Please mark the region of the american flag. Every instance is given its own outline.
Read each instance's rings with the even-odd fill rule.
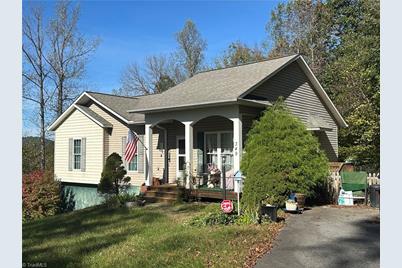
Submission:
[[[131,162],[137,152],[137,143],[139,139],[138,137],[133,131],[129,130],[128,133],[128,137],[126,142],[125,155],[124,157],[126,162]]]

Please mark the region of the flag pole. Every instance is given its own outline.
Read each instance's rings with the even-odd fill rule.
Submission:
[[[134,132],[132,133],[138,137],[138,141],[141,142],[141,143],[147,151],[148,149],[145,145],[141,140],[139,137],[139,135],[134,131],[130,129],[131,132]]]

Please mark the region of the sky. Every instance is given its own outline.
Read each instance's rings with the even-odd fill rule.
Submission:
[[[120,86],[120,77],[122,72],[129,63],[137,62],[141,66],[146,56],[158,54],[168,54],[176,49],[175,33],[181,30],[186,20],[191,19],[196,25],[200,33],[207,43],[207,48],[205,54],[206,63],[212,63],[217,56],[221,55],[231,42],[239,40],[251,46],[259,44],[267,38],[265,27],[273,8],[277,5],[279,1],[146,1],[80,1],[81,13],[77,29],[88,38],[101,38],[101,43],[88,62],[85,76],[82,81],[85,86],[84,90],[90,90],[104,92],[109,92]],[[46,1],[42,2],[34,1],[44,6],[45,17],[49,18],[53,14],[54,1]],[[25,134],[33,131],[33,126],[24,121]],[[23,1],[23,14],[29,11],[28,7],[31,2]]]

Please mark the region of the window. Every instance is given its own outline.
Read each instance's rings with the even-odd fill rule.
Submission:
[[[74,169],[78,170],[81,169],[81,139],[74,139],[73,143],[74,147],[73,146],[74,160],[74,164],[73,162]]]
[[[233,167],[233,133],[229,132],[225,133],[221,133],[220,139],[221,145],[221,156],[225,156],[227,158],[226,159],[225,163],[221,163],[225,165],[225,170],[228,171],[232,169]]]
[[[180,177],[184,176],[184,173],[183,173],[186,167],[185,156],[185,139],[182,137],[177,137],[177,176]]]
[[[209,133],[205,135],[206,143],[206,163],[212,163],[218,166],[218,138],[217,133]]]
[[[138,156],[136,153],[135,156],[133,158],[130,162],[128,166],[128,171],[138,171]]]
[[[206,133],[205,135],[206,163],[213,163],[218,166],[218,168],[222,171],[223,164],[225,165],[225,170],[228,171],[233,169],[233,132],[214,132],[212,133]],[[222,162],[222,156],[225,156],[226,159],[224,164]]]

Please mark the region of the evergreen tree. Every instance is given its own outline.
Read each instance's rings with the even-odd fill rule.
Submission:
[[[255,220],[259,211],[260,202],[268,196],[269,203],[280,205],[283,204],[287,197],[291,192],[299,192],[309,196],[314,196],[314,188],[324,182],[329,174],[328,160],[321,149],[318,141],[298,118],[294,117],[286,107],[283,100],[278,100],[275,104],[266,110],[260,120],[255,122],[252,128],[249,132],[245,147],[245,153],[242,158],[241,169],[244,173],[246,177],[244,187],[242,201],[245,212]]]
[[[123,189],[127,187],[129,182],[131,179],[130,177],[126,176],[127,172],[122,164],[123,164],[122,160],[119,154],[113,152],[107,159],[101,175],[101,179],[98,185],[98,192],[106,194],[112,194],[119,195],[120,189]]]
[[[354,160],[357,165],[368,171],[377,172],[380,167],[380,28],[380,0],[349,0],[309,1],[293,0],[286,3],[278,4],[277,8],[272,12],[270,21],[266,27],[271,36],[268,42],[271,46],[270,57],[285,55],[295,53],[302,54],[322,84],[349,126],[339,131],[339,161]]]

